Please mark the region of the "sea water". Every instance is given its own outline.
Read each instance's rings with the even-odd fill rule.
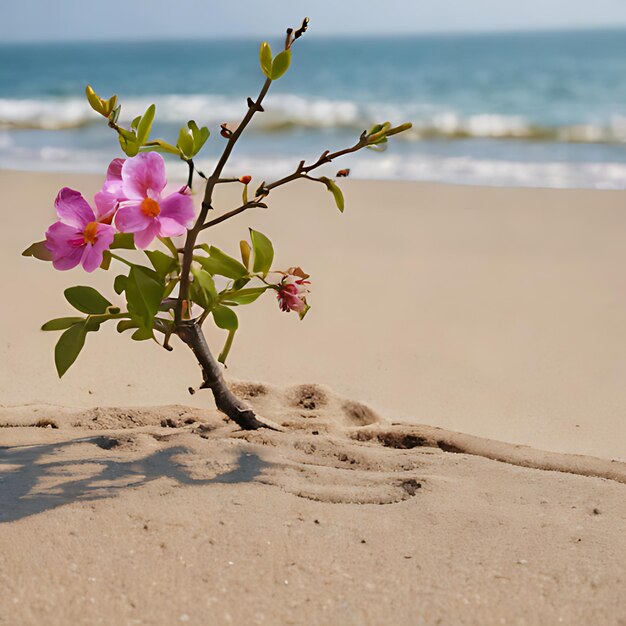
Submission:
[[[502,34],[409,36],[389,38],[303,38],[294,46],[292,68],[272,88],[264,107],[236,148],[227,172],[234,175],[251,174],[271,179],[291,172],[300,159],[315,160],[323,150],[352,146],[361,132],[377,121],[414,122],[413,130],[394,139],[385,153],[362,151],[328,167],[327,174],[348,166],[358,178],[421,180],[473,184],[559,187],[626,188],[626,29]],[[43,44],[0,44],[0,168],[99,172],[120,152],[114,132],[87,106],[83,89],[88,82],[105,98],[116,92],[122,105],[122,121],[128,122],[153,102],[158,106],[153,134],[175,143],[180,125],[191,119],[213,131],[198,165],[209,170],[225,144],[218,127],[223,122],[235,123],[246,111],[246,96],[256,96],[264,80],[258,64],[258,41],[247,40]],[[186,171],[173,157],[170,169],[179,167],[181,178]]]

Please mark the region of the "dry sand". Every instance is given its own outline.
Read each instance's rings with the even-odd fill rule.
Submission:
[[[94,284],[110,295],[108,274],[54,273],[48,265],[17,255],[47,227],[56,190],[64,183],[92,194],[101,180],[86,176],[0,172],[5,209],[0,236],[0,259],[8,278],[0,329],[0,624],[251,624],[626,624],[626,424],[626,256],[623,193],[611,192],[481,189],[402,183],[346,183],[347,214],[338,215],[326,193],[306,185],[274,196],[271,210],[254,213],[215,232],[214,243],[231,250],[250,224],[273,238],[282,265],[300,264],[313,275],[313,308],[304,322],[280,313],[271,298],[241,313],[242,331],[232,354],[229,377],[265,382],[235,384],[261,415],[283,425],[284,432],[242,433],[219,418],[206,391],[189,397],[185,388],[200,383],[197,366],[179,343],[172,355],[152,345],[132,343],[112,330],[90,338],[77,366],[59,383],[53,370],[52,349],[56,336],[36,330],[44,320],[69,313],[61,298],[64,285]]]

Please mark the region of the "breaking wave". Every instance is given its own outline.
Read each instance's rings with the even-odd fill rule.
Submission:
[[[489,186],[568,188],[626,189],[626,163],[612,162],[597,163],[591,162],[556,162],[544,163],[470,157],[440,157],[422,154],[404,155],[353,155],[350,161],[351,179],[406,180]],[[102,174],[108,164],[98,150],[80,150],[45,147],[38,150],[13,150],[5,156],[0,151],[0,168],[33,170],[86,172]],[[282,177],[292,172],[298,159],[274,155],[235,156],[230,163],[227,174],[237,175],[242,172],[254,172],[255,178],[270,180]],[[167,162],[168,175],[171,180],[183,180],[184,173],[176,160]],[[200,169],[210,171],[216,163],[210,159],[200,159],[197,164]],[[319,170],[321,174],[332,176],[337,167],[328,164]]]
[[[574,143],[626,143],[626,117],[615,115],[601,124],[581,124],[548,126],[533,123],[522,116],[487,113],[472,115],[461,115],[453,111],[442,111],[431,105],[403,103],[358,104],[347,100],[334,100],[275,93],[268,100],[265,113],[254,120],[254,131],[264,133],[283,132],[292,129],[347,129],[359,132],[372,124],[388,118],[395,122],[412,121],[414,125],[413,131],[398,136],[402,140],[479,138]],[[223,122],[232,122],[240,119],[245,110],[245,99],[222,96],[192,95],[160,95],[153,97],[130,98],[123,100],[122,119],[126,123],[153,102],[157,105],[157,119],[162,123],[179,124],[189,119],[215,126]],[[101,122],[82,98],[41,99],[0,99],[0,130],[29,129],[60,130],[77,128]]]

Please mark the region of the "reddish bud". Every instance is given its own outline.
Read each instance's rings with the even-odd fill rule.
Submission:
[[[350,169],[346,168],[346,169],[339,170],[336,174],[336,177],[348,177],[350,173]]]
[[[252,178],[250,175],[244,175],[246,176],[241,176],[239,179],[240,182],[245,185],[249,184],[251,182]]]

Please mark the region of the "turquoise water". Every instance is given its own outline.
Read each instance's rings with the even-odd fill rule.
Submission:
[[[408,37],[383,39],[343,39],[303,38],[295,48],[292,70],[273,86],[265,108],[235,152],[231,172],[274,177],[290,172],[300,158],[315,159],[323,150],[348,146],[364,128],[377,121],[414,122],[415,130],[397,140],[385,154],[354,154],[341,163],[357,177],[423,180],[477,184],[568,187],[626,188],[626,30]],[[245,110],[245,97],[255,96],[263,81],[257,59],[258,41],[179,42],[0,45],[0,167],[98,171],[119,152],[114,135],[86,105],[82,93],[87,82],[103,95],[119,94],[124,119],[132,119],[153,101],[158,105],[155,133],[174,141],[180,124],[191,118],[216,130],[221,122],[238,120]],[[224,144],[218,133],[214,132],[200,161],[208,169]]]

